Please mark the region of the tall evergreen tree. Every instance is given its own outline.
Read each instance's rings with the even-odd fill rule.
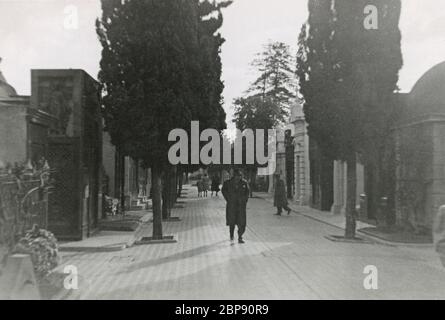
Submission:
[[[334,133],[337,128],[337,124],[340,120],[335,112],[332,112],[331,103],[332,99],[336,96],[336,85],[337,79],[336,68],[337,64],[332,48],[332,37],[334,18],[330,1],[318,1],[310,0],[308,4],[309,10],[309,15],[307,23],[303,24],[299,38],[299,45],[297,57],[297,73],[299,84],[299,92],[304,99],[304,111],[306,120],[308,123],[308,130],[309,134],[317,143],[326,155],[335,159],[338,148]]]
[[[336,15],[336,29],[334,33],[335,51],[340,61],[340,73],[342,81],[339,90],[341,98],[337,100],[337,105],[345,107],[343,114],[347,113],[350,117],[349,124],[356,137],[352,142],[357,153],[360,153],[368,172],[371,172],[368,193],[368,199],[371,203],[370,209],[378,216],[380,216],[380,209],[378,205],[381,197],[391,195],[390,178],[394,169],[391,157],[393,146],[391,130],[397,116],[398,110],[397,106],[394,102],[394,94],[397,89],[398,75],[403,63],[401,51],[401,34],[398,26],[401,12],[401,0],[395,0],[357,1],[352,4],[346,0],[336,0],[334,8]],[[374,25],[376,29],[366,29],[364,20],[369,18],[364,9],[371,6],[375,9]],[[384,218],[379,217],[379,222],[385,223]]]
[[[309,18],[300,35],[297,67],[300,89],[305,101],[305,112],[309,127],[309,133],[333,159],[344,160],[347,164],[347,195],[346,214],[347,218],[345,236],[349,238],[355,237],[356,178],[356,170],[357,154],[361,153],[364,159],[375,159],[379,149],[387,140],[381,136],[387,136],[392,122],[394,111],[390,102],[391,96],[395,89],[401,64],[399,20],[400,12],[400,0],[369,1],[361,0],[356,1],[340,0],[333,1],[309,0]],[[377,6],[380,29],[370,31],[364,27],[365,16],[364,10],[370,3]]]
[[[154,238],[162,238],[161,212],[168,218],[171,205],[176,198],[176,175],[182,175],[184,167],[176,168],[169,165],[167,157],[169,146],[167,135],[173,129],[182,128],[190,132],[190,121],[195,120],[200,121],[201,129],[214,128],[221,130],[226,127],[224,110],[222,106],[222,92],[224,87],[221,78],[222,67],[220,55],[221,46],[224,40],[218,32],[223,22],[221,10],[231,4],[232,1],[166,0],[102,0],[103,16],[97,23],[97,32],[103,48],[101,66],[99,77],[103,87],[104,118],[113,143],[117,146],[121,153],[143,161],[144,165],[152,169],[153,184]],[[161,193],[162,189],[163,206],[161,210]]]
[[[193,105],[190,105],[192,112],[191,118],[195,121],[199,121],[201,131],[209,128],[213,128],[221,131],[226,129],[226,114],[223,107],[223,101],[222,96],[224,85],[221,79],[222,72],[221,51],[221,47],[225,40],[218,31],[222,27],[223,21],[222,10],[230,5],[233,1],[209,1],[193,0],[192,5],[197,13],[196,17],[198,27],[197,31],[198,47],[194,47],[195,51],[190,53],[189,59],[194,59],[197,63],[193,64],[194,68],[190,70],[193,81],[191,84],[192,89],[195,95]],[[184,172],[197,170],[200,165],[179,165],[178,168],[169,167],[166,174],[163,198],[165,198],[163,209],[163,214],[164,218],[168,218],[170,214],[170,208],[180,191],[176,192],[168,192],[168,190],[172,190],[171,185],[176,183],[176,175],[182,176]],[[181,189],[182,185],[177,186]]]
[[[233,1],[209,1],[193,0],[193,4],[198,13],[197,17],[198,21],[198,36],[199,50],[192,55],[199,61],[199,67],[193,71],[193,82],[192,86],[197,98],[192,107],[192,120],[199,121],[201,131],[209,128],[213,128],[221,131],[226,129],[226,115],[223,105],[223,99],[222,95],[224,88],[224,84],[221,78],[222,74],[221,48],[225,41],[219,31],[223,23],[223,17],[222,10],[231,5]],[[183,172],[186,172],[198,170],[201,165],[180,165],[177,173],[181,176]]]
[[[103,48],[99,77],[103,91],[104,119],[113,143],[124,154],[143,161],[146,166],[152,168],[153,206],[153,238],[158,239],[162,238],[161,193],[161,176],[168,161],[167,156],[169,147],[168,135],[171,130],[177,128],[189,128],[193,113],[192,106],[196,100],[196,94],[191,85],[193,81],[193,72],[200,63],[189,55],[199,51],[197,14],[192,2],[183,0],[142,1],[138,0],[102,0],[103,16],[96,24],[98,36]]]
[[[208,1],[194,0],[198,8],[199,30],[198,38],[200,49],[198,54],[200,58],[200,85],[196,88],[200,95],[202,105],[200,109],[194,117],[194,119],[199,120],[202,128],[213,128],[219,130],[226,129],[226,114],[222,106],[222,94],[224,89],[224,85],[221,79],[222,73],[221,48],[225,40],[218,31],[222,27],[223,21],[222,9],[227,7],[234,1]]]
[[[362,6],[375,6],[377,15],[373,21],[378,29],[374,30],[364,30],[361,36],[363,42],[361,55],[359,56],[360,68],[364,84],[360,96],[363,103],[364,114],[362,123],[364,135],[361,150],[362,158],[366,167],[367,175],[369,209],[375,213],[379,225],[386,225],[392,223],[390,211],[394,204],[395,183],[394,179],[395,171],[393,154],[394,146],[393,136],[391,131],[397,120],[400,111],[395,93],[398,89],[397,85],[399,72],[403,64],[401,49],[401,34],[398,26],[401,12],[401,1],[397,0],[362,1]],[[388,198],[389,207],[387,212],[383,212],[379,204],[382,197]]]

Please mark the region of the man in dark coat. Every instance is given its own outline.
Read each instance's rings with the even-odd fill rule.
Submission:
[[[238,226],[238,240],[240,244],[244,243],[243,237],[246,227],[246,207],[249,197],[249,186],[246,180],[243,179],[240,171],[235,169],[232,178],[224,182],[222,190],[222,193],[227,203],[226,210],[226,223],[230,228],[230,239],[233,243],[235,226]]]
[[[215,175],[216,176],[213,176],[211,183],[211,197],[215,191],[217,197],[220,190],[220,182],[221,180],[219,176]]]
[[[277,211],[276,215],[281,215],[283,207],[288,213],[288,215],[290,214],[291,210],[288,206],[288,201],[287,199],[285,185],[279,174],[275,175],[276,179],[274,198],[274,206],[277,207]]]

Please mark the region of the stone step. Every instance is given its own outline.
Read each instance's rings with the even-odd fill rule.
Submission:
[[[130,211],[142,211],[148,209],[144,206],[131,206],[131,207],[127,209]]]
[[[40,300],[41,298],[31,258],[29,255],[17,254],[9,257],[4,268],[0,274],[0,300]]]

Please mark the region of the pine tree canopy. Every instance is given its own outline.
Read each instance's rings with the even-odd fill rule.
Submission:
[[[252,67],[259,73],[259,77],[252,83],[247,93],[250,95],[260,95],[265,99],[268,97],[278,104],[287,114],[296,96],[295,67],[294,59],[289,46],[281,42],[272,42],[264,46],[264,50],[258,54],[252,63]]]

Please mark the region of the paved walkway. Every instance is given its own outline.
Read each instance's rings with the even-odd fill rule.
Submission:
[[[336,215],[329,212],[323,212],[319,210],[306,206],[299,206],[296,202],[290,201],[289,206],[301,214],[314,219],[342,229],[344,229],[345,223],[345,215]],[[256,192],[255,195],[266,200],[271,203],[273,203],[273,195],[265,192]],[[362,228],[371,227],[372,225],[365,223],[361,221],[357,221],[357,230]]]
[[[232,246],[228,240],[228,229],[225,225],[225,204],[222,198],[197,198],[195,188],[188,188],[188,198],[182,199],[184,208],[175,209],[172,215],[181,216],[182,222],[164,222],[165,235],[174,234],[179,243],[170,244],[135,246],[119,252],[75,253],[65,253],[59,271],[67,265],[77,266],[79,273],[79,289],[64,293],[54,298],[79,299],[414,299],[445,299],[445,271],[440,264],[439,258],[415,249],[389,246],[375,243],[361,244],[330,242],[325,236],[342,234],[341,229],[298,214],[279,217],[272,215],[275,211],[269,202],[258,198],[250,200],[248,206],[248,226],[244,245],[236,244]],[[378,290],[365,290],[363,284],[364,277],[363,270],[368,264],[378,267]],[[145,226],[146,235],[151,235],[151,223]]]
[[[317,209],[306,206],[302,206],[293,201],[289,201],[289,207],[302,215],[318,221],[338,228],[344,231],[346,222],[346,218],[344,214],[334,214],[330,212],[317,210]],[[374,241],[388,245],[404,247],[421,248],[426,248],[431,250],[419,250],[422,251],[429,251],[435,255],[433,248],[433,244],[423,243],[408,243],[388,241],[368,233],[361,232],[360,229],[367,228],[375,228],[375,226],[362,221],[357,220],[356,223],[357,235],[361,237],[369,238]],[[273,204],[273,195],[263,192],[257,192],[255,195]]]

